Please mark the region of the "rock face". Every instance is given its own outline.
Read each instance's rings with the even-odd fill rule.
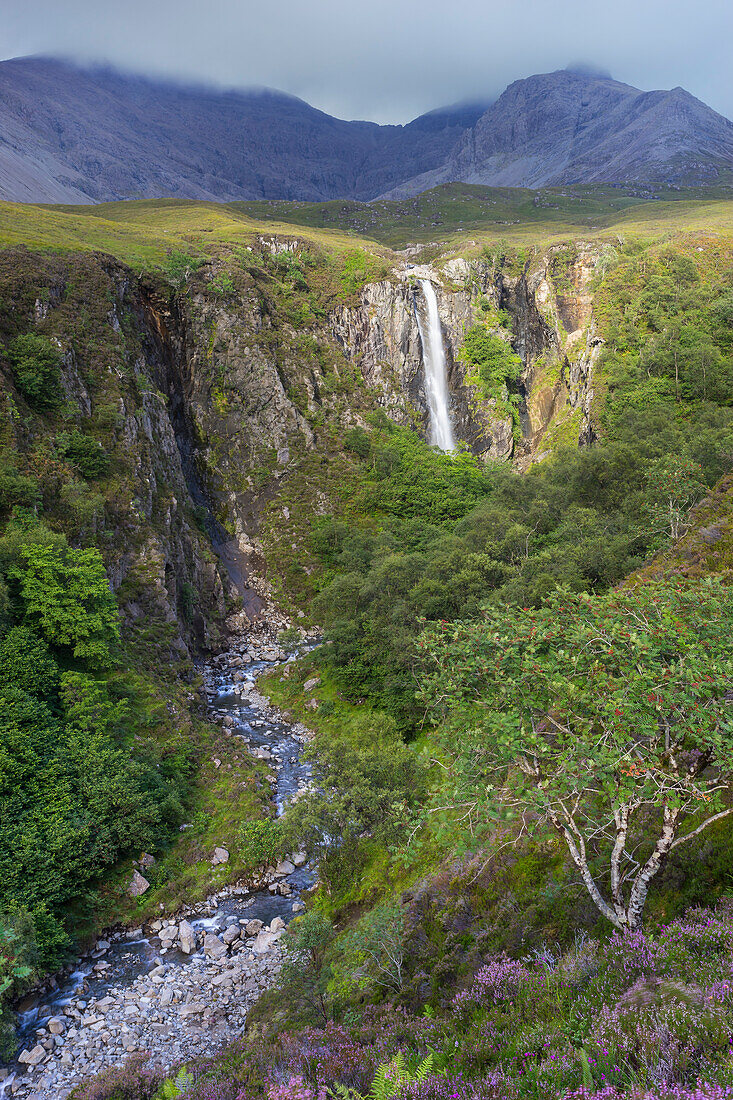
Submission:
[[[242,601],[235,629],[247,629],[270,599],[259,527],[263,511],[299,472],[299,465],[320,446],[319,430],[325,419],[346,427],[366,423],[367,414],[380,407],[396,423],[429,429],[419,318],[426,307],[419,280],[428,277],[435,287],[445,346],[450,407],[456,437],[480,457],[530,462],[551,448],[556,427],[575,443],[591,438],[592,371],[600,349],[593,322],[589,284],[598,256],[583,245],[568,259],[552,248],[516,271],[488,260],[454,259],[418,269],[400,261],[388,277],[368,284],[312,323],[305,334],[273,319],[282,304],[269,298],[263,271],[276,255],[308,247],[295,237],[262,239],[237,277],[236,295],[225,297],[210,288],[221,272],[215,261],[201,269],[184,294],[176,296],[106,256],[40,256],[15,249],[0,254],[0,293],[11,301],[32,284],[44,290],[22,322],[57,339],[63,354],[62,379],[77,423],[100,413],[114,422],[109,444],[122,483],[130,489],[123,507],[115,503],[115,536],[102,549],[112,589],[126,593],[120,607],[124,630],[132,632],[154,621],[168,640],[171,662],[188,660],[194,652],[215,647],[232,600]],[[509,314],[508,338],[523,360],[521,425],[513,424],[505,401],[484,400],[467,381],[460,355],[466,328],[478,319],[481,298]],[[108,367],[84,356],[72,320],[88,301],[100,345],[111,349]],[[301,505],[317,515],[329,510],[329,501],[315,491]],[[252,692],[252,683],[240,668],[242,693]],[[19,449],[24,445],[19,421],[12,422]],[[0,393],[13,386],[0,370]],[[103,384],[105,396],[101,408],[94,386]]]
[[[733,124],[679,87],[668,91],[645,92],[603,76],[564,70],[514,82],[459,141],[445,164],[389,191],[390,197],[412,195],[443,182],[459,181],[490,186],[544,187],[564,184],[602,182],[635,182],[703,184],[714,182],[733,168]]]

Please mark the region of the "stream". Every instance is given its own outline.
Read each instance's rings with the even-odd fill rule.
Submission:
[[[288,921],[305,907],[300,894],[314,884],[315,876],[303,852],[270,870],[256,889],[233,885],[208,898],[206,903],[136,928],[99,937],[93,950],[44,986],[25,997],[18,1006],[18,1060],[0,1068],[0,1098],[18,1097],[22,1100],[63,1100],[78,1083],[140,1051],[150,1055],[152,1061],[167,1068],[185,1059],[210,1054],[242,1033],[248,1008],[277,978],[282,961],[280,941]],[[308,731],[287,721],[255,690],[256,677],[289,659],[264,637],[236,639],[227,653],[212,659],[204,668],[204,681],[211,718],[222,726],[240,752],[244,748],[271,766],[272,794],[278,813],[310,783],[310,772],[300,755]]]

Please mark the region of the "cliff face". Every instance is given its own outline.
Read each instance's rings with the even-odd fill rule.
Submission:
[[[161,281],[137,277],[113,260],[101,256],[39,257],[29,253],[6,254],[0,277],[17,328],[47,334],[63,351],[63,384],[69,402],[64,426],[91,432],[110,454],[112,472],[104,484],[83,491],[103,498],[104,518],[97,537],[130,630],[156,620],[177,655],[213,645],[234,600],[241,625],[259,613],[271,594],[260,534],[262,513],[295,487],[313,512],[329,510],[327,468],[340,433],[380,408],[394,421],[428,433],[428,411],[419,320],[427,307],[419,279],[430,278],[435,288],[443,332],[450,405],[456,437],[481,458],[511,460],[524,467],[563,443],[577,445],[591,439],[592,376],[600,345],[593,320],[590,284],[597,258],[589,247],[550,251],[513,271],[501,261],[454,259],[427,267],[402,266],[319,315],[299,313],[270,274],[267,257],[285,248],[297,257],[298,241],[270,242],[227,282],[219,262],[207,266],[178,294]],[[505,334],[522,360],[519,424],[469,384],[460,353],[466,330],[482,316],[478,303],[487,300],[509,320]],[[37,453],[53,442],[41,417],[33,424],[13,415],[6,420],[4,441],[21,465],[38,463]],[[5,376],[6,401],[18,401],[8,371]],[[50,511],[60,487],[48,482]]]
[[[67,531],[73,541],[97,544],[103,555],[111,585],[118,594],[125,631],[145,636],[173,661],[188,657],[191,650],[215,644],[228,607],[216,561],[192,500],[171,409],[164,393],[167,367],[164,345],[150,315],[143,290],[130,271],[108,257],[88,255],[40,256],[20,250],[0,254],[0,282],[4,309],[0,323],[4,339],[29,330],[47,337],[60,351],[65,404],[56,425],[45,415],[30,415],[15,387],[6,362],[0,362],[0,397],[4,410],[1,443],[4,468],[31,476],[40,488],[45,519]],[[109,474],[89,481],[64,463],[58,450],[60,439],[72,430],[93,437],[110,457]]]

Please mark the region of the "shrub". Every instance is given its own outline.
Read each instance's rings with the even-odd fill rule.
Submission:
[[[85,479],[94,479],[106,475],[109,470],[110,460],[108,455],[99,441],[78,431],[59,433],[56,437],[56,448],[79,472]]]
[[[6,353],[12,367],[16,387],[31,404],[41,410],[52,410],[63,403],[63,393],[60,382],[60,366],[62,359],[61,352],[47,337],[34,333],[29,333],[14,338],[8,346]]]

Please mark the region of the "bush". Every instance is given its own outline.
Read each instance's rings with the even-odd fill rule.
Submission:
[[[93,438],[78,431],[59,433],[56,437],[56,448],[78,471],[85,479],[93,479],[104,476],[109,472],[110,459],[100,442]]]
[[[39,334],[31,333],[15,337],[8,346],[6,354],[11,364],[16,387],[30,404],[42,410],[50,410],[62,404],[63,396],[60,379],[61,352],[48,338]]]
[[[262,820],[245,821],[240,827],[238,835],[239,845],[239,858],[249,870],[262,870],[276,863],[287,853],[287,837],[281,820],[275,817]]]
[[[21,626],[16,626],[10,630],[0,645],[0,678],[5,686],[12,685],[40,699],[46,699],[55,693],[59,678],[59,670],[45,642],[31,631]]]

